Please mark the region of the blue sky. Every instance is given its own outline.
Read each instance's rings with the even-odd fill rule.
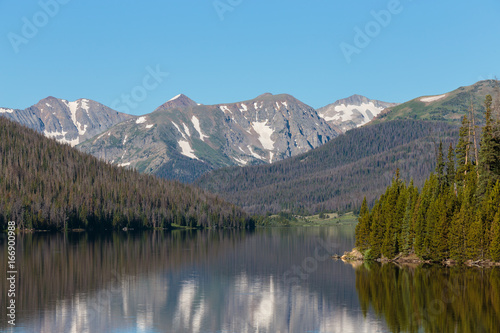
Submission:
[[[316,108],[356,93],[375,99],[393,102],[403,102],[419,96],[437,94],[500,75],[500,25],[498,21],[500,2],[496,0],[472,1],[425,0],[353,1],[330,0],[288,1],[262,0],[171,0],[167,1],[99,0],[50,0],[34,1],[0,0],[0,107],[25,108],[48,96],[68,99],[89,98],[119,109],[126,104],[131,114],[147,114],[178,93],[183,93],[200,103],[207,104],[234,102],[253,98],[265,92],[290,94]],[[132,104],[125,103],[124,98],[132,95]],[[154,77],[150,72],[161,72]]]

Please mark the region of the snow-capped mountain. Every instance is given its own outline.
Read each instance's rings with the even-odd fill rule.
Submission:
[[[369,98],[359,95],[354,95],[347,98],[339,100],[317,110],[318,114],[333,127],[338,128],[344,132],[350,129],[362,126],[369,122],[383,111],[384,109],[398,105],[397,103],[391,103],[368,99]]]
[[[140,171],[156,174],[165,177],[191,181],[206,171],[225,166],[269,163],[300,154],[323,144],[338,135],[317,113],[313,108],[286,94],[274,95],[267,93],[249,101],[211,105],[200,105],[182,94],[173,98],[156,109],[153,113],[121,123],[98,136],[82,144],[78,148],[120,166],[134,167]]]
[[[99,103],[88,99],[80,99],[73,102],[53,97],[47,97],[36,104],[24,110],[0,108],[0,115],[8,118],[42,133],[48,137],[53,138],[62,143],[66,143],[74,146],[101,133],[116,124],[136,117],[118,112]]]

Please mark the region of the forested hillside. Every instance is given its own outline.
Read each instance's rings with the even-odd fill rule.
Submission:
[[[445,123],[404,120],[398,120],[360,128],[349,131],[318,148],[302,155],[269,165],[253,166],[242,168],[227,168],[216,170],[198,179],[197,184],[206,189],[219,194],[228,200],[242,207],[249,212],[262,214],[286,210],[298,213],[313,213],[326,210],[341,211],[359,209],[365,195],[371,203],[381,194],[390,183],[396,169],[400,169],[404,179],[414,178],[415,184],[421,184],[434,168],[437,145],[438,141],[449,142],[454,141],[459,131],[454,125]]]
[[[458,143],[455,149],[449,146],[447,155],[443,150],[442,144],[439,150],[436,169],[427,180],[421,191],[412,183],[408,185],[396,174],[392,184],[380,198],[370,212],[365,201],[362,206],[356,232],[356,246],[366,257],[373,258],[385,257],[390,259],[401,253],[406,255],[414,253],[423,260],[443,261],[450,258],[458,261],[491,259],[500,262],[500,117],[492,109],[492,97],[488,95],[485,101],[485,125],[482,129],[480,142],[474,139],[476,128],[464,115]]]
[[[130,170],[112,166],[91,156],[47,138],[36,132],[4,118],[0,116],[0,229],[6,229],[8,221],[13,220],[20,227],[40,229],[64,229],[68,228],[107,229],[128,227],[137,228],[169,227],[173,224],[201,227],[233,227],[240,228],[252,226],[253,222],[241,209],[197,188],[175,182],[162,180]]]
[[[413,99],[405,103],[392,107],[386,109],[373,120],[374,123],[399,119],[410,119],[429,120],[453,122],[459,124],[463,115],[468,114],[472,111],[475,117],[480,123],[484,123],[484,115],[485,111],[484,104],[484,97],[489,94],[493,96],[500,96],[500,85],[498,80],[482,80],[470,86],[460,87],[453,91],[434,96],[426,96]]]

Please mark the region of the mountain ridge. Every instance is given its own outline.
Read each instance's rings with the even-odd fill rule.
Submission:
[[[468,86],[462,86],[454,90],[433,95],[421,96],[410,100],[394,107],[387,108],[374,119],[371,123],[377,123],[390,120],[403,119],[414,119],[440,121],[445,121],[459,123],[462,117],[467,113],[472,103],[476,119],[480,124],[484,119],[484,103],[485,95],[491,94],[498,103],[500,94],[499,84],[497,80],[482,80]]]
[[[317,110],[319,115],[325,119],[330,125],[339,128],[344,132],[348,130],[362,126],[368,123],[387,108],[393,107],[398,105],[398,103],[383,102],[379,100],[373,100],[361,95],[355,94],[346,98],[340,99]]]
[[[121,113],[93,100],[83,98],[72,101],[56,98],[52,96],[48,96],[35,104],[23,110],[19,109],[10,109],[0,108],[0,115],[20,123],[62,143],[66,143],[74,146],[92,137],[101,133],[111,127],[126,120],[135,118],[135,116]]]
[[[151,113],[121,123],[78,146],[82,150],[117,165],[135,168],[142,172],[152,173],[164,177],[192,181],[202,173],[222,166],[264,164],[294,156],[320,146],[339,134],[317,114],[313,108],[290,95],[284,94],[274,95],[267,93],[246,101],[208,105],[198,104],[185,95],[180,94],[159,106]]]

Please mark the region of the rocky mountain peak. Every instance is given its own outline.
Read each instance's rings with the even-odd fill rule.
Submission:
[[[197,103],[185,95],[183,94],[179,94],[169,100],[157,108],[155,111],[171,109],[177,108],[181,108],[192,107],[198,105]]]
[[[57,140],[62,143],[67,143],[74,146],[96,135],[121,122],[136,117],[129,115],[120,113],[97,102],[87,99],[79,99],[73,102],[51,96],[48,96],[29,108],[22,110],[15,110],[9,113],[5,112],[3,115],[15,121],[42,133],[46,136]]]
[[[335,101],[335,102],[317,110],[318,114],[332,126],[340,129],[344,132],[350,129],[361,126],[369,122],[384,110],[384,109],[398,105],[397,103],[390,103],[377,100],[372,100],[364,96],[355,94],[349,97]]]
[[[260,95],[255,98],[256,99],[261,99],[267,97],[273,96],[273,94],[268,92],[265,93]]]

